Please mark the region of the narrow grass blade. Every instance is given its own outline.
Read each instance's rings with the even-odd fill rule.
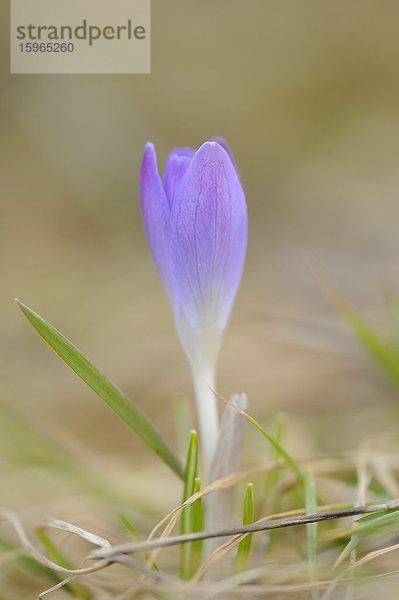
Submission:
[[[0,553],[15,552],[19,552],[15,561],[18,565],[25,570],[33,574],[53,583],[57,583],[60,581],[60,577],[53,571],[40,563],[35,559],[29,556],[19,547],[5,539],[0,539]]]
[[[197,476],[198,468],[198,436],[196,431],[192,430],[190,433],[190,437],[185,468],[184,477],[183,502],[193,495],[195,488],[195,480]],[[191,564],[192,544],[187,544],[181,546],[181,564],[180,573],[182,579],[188,579],[192,576]],[[192,507],[190,506],[182,511],[180,523],[180,530],[181,534],[192,533]]]
[[[141,539],[132,521],[126,514],[122,514],[119,518],[121,524],[124,528],[128,534],[131,539],[136,542],[140,542],[142,540]]]
[[[52,349],[115,413],[180,477],[184,477],[181,466],[176,457],[157,429],[134,403],[105,375],[64,336],[53,326],[27,306],[17,300],[18,305],[33,327]]]
[[[133,541],[140,542],[141,540],[130,518],[125,514],[120,515],[120,521],[122,525],[128,533],[130,537]],[[150,555],[150,551],[144,551],[143,554],[145,559],[148,560]],[[151,567],[154,571],[159,571],[157,564],[152,562]]]
[[[119,519],[121,524],[127,532],[132,540],[135,541],[140,541],[140,538],[131,520],[126,514],[122,514]]]
[[[36,532],[38,537],[46,551],[48,558],[61,566],[71,569],[77,568],[71,562],[61,551],[47,533],[43,527],[39,527]],[[65,588],[72,596],[81,600],[95,600],[90,590],[84,585],[72,581],[66,584]]]
[[[239,573],[246,570],[249,561],[252,542],[252,534],[248,534],[243,538],[238,547],[234,568],[234,573]],[[254,523],[254,513],[253,484],[248,482],[247,486],[243,509],[243,526]]]
[[[191,430],[184,474],[183,502],[193,495],[195,486],[195,480],[197,476],[198,468],[198,435],[195,430]],[[186,532],[190,527],[190,518],[181,519],[181,528],[182,532]]]
[[[317,567],[318,533],[318,523],[308,523],[306,526],[307,546],[310,582],[313,582],[317,580],[317,575],[316,571]],[[313,514],[317,512],[317,497],[315,480],[313,476],[309,471],[305,475],[304,487],[305,497],[305,505],[307,514]],[[318,590],[312,590],[311,593],[312,600],[319,600],[320,596]]]
[[[287,426],[287,421],[286,416],[282,413],[280,413],[276,415],[274,424],[275,434],[276,439],[279,444],[282,445],[284,440]]]
[[[366,515],[360,518],[355,522],[353,530],[339,533],[335,538],[347,537],[353,534],[350,540],[341,553],[335,563],[334,567],[338,566],[344,559],[348,557],[350,553],[359,543],[365,536],[388,533],[397,533],[399,530],[399,510],[395,510],[393,511],[382,511],[374,514]]]
[[[279,446],[283,447],[286,427],[286,417],[281,413],[275,417],[273,430],[276,442]],[[283,474],[277,470],[272,470],[266,474],[265,482],[266,492],[268,496],[271,496],[273,491],[281,479]],[[272,452],[275,459],[279,459],[279,455],[274,446],[272,446]],[[273,502],[269,507],[273,513],[274,507]]]
[[[349,557],[351,553],[356,547],[359,543],[362,538],[362,536],[354,535],[353,534],[349,541],[340,554],[336,560],[333,566],[333,570],[334,569],[340,565],[345,559]]]
[[[399,510],[392,511],[382,511],[378,513],[364,516],[359,518],[356,522],[356,534],[361,535],[368,535],[397,532],[399,529]]]
[[[279,444],[277,437],[273,435],[266,430],[250,415],[244,411],[237,407],[235,408],[246,417],[248,421],[256,427],[269,442],[275,450],[277,456],[283,459],[287,465],[301,482],[304,483],[304,473],[300,467],[285,449]]]
[[[399,387],[399,345],[385,336],[376,331],[363,320],[352,308],[345,305],[342,312],[346,321],[349,325],[362,346],[371,356],[379,367],[389,376],[396,387]]]
[[[204,530],[203,501],[201,497],[188,507],[191,511],[191,532],[199,532]],[[191,543],[191,549],[190,569],[191,575],[195,573],[200,566],[202,560],[203,544],[203,540],[199,540]],[[200,492],[201,487],[201,482],[200,478],[195,478],[194,485],[194,493]]]

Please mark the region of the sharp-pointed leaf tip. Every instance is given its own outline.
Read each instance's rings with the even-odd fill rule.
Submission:
[[[15,298],[15,301],[20,310],[26,315],[28,313],[34,315],[38,318],[42,318],[40,316],[27,305],[21,301],[17,298]]]
[[[182,466],[159,432],[136,404],[129,398],[77,348],[62,333],[27,306],[16,299],[17,303],[28,320],[34,328],[52,350],[123,420],[182,480],[184,476]]]
[[[22,312],[28,311],[30,310],[29,307],[17,298],[14,299],[17,305]]]

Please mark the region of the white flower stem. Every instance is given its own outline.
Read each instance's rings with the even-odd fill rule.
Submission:
[[[213,368],[202,367],[204,368],[193,369],[193,376],[200,432],[200,446],[202,451],[205,481],[209,478],[211,466],[215,451],[218,437],[219,427],[219,422],[216,397],[214,392],[215,388],[215,372]]]

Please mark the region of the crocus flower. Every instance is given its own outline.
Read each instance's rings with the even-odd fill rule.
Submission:
[[[177,148],[168,157],[163,181],[159,175],[155,150],[152,144],[146,144],[141,171],[141,204],[146,232],[154,260],[171,302],[177,330],[191,366],[195,387],[205,465],[208,469],[216,446],[218,431],[218,419],[216,403],[213,391],[215,367],[222,336],[230,316],[243,268],[247,239],[247,211],[245,197],[235,165],[227,146],[222,140],[205,142],[196,152],[190,148]]]

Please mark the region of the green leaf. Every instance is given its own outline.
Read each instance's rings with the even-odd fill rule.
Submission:
[[[136,529],[131,520],[126,514],[121,514],[119,520],[122,525],[129,535],[132,540],[136,542],[140,541],[140,537],[139,536]]]
[[[198,469],[198,435],[195,430],[191,430],[190,435],[185,468],[184,473],[184,478],[183,501],[184,502],[194,493],[195,481]],[[185,530],[181,532],[186,534],[187,530],[184,527],[184,522],[181,527]]]
[[[181,478],[183,478],[182,468],[177,458],[157,429],[143,413],[125,394],[64,336],[53,326],[27,306],[17,300],[18,305],[33,327],[52,349],[127,425]]]
[[[399,345],[385,336],[376,331],[363,320],[352,308],[345,305],[342,311],[345,319],[361,344],[364,348],[371,356],[379,367],[389,376],[396,387],[399,387]]]
[[[185,469],[184,474],[184,485],[182,502],[185,502],[188,498],[194,494],[195,486],[195,481],[197,476],[198,466],[198,436],[196,431],[192,429],[190,436]],[[181,560],[180,573],[182,579],[188,579],[192,576],[193,572],[191,564],[192,544],[188,543],[181,546]],[[180,530],[181,534],[192,533],[192,505],[182,509],[180,525]]]
[[[53,571],[22,551],[18,555],[15,561],[19,566],[28,571],[53,583],[57,583],[61,580],[58,574]],[[19,547],[5,539],[0,539],[0,553],[13,552],[21,550]]]
[[[287,422],[284,413],[280,413],[275,416],[273,429],[275,440],[279,447],[283,447]],[[266,473],[265,482],[267,496],[272,498],[274,502],[278,499],[271,493],[281,480],[284,475],[278,470],[271,470]],[[273,445],[272,450],[273,458],[278,459],[279,455],[275,447]],[[274,511],[275,506],[271,505],[267,508],[273,512]],[[274,532],[269,532],[272,537]]]
[[[250,415],[240,409],[236,409],[242,414],[246,417],[248,421],[256,427],[269,442],[275,450],[277,456],[281,458],[285,461],[287,465],[298,478],[300,482],[304,483],[304,473],[300,467],[290,455],[280,444],[276,436],[273,435],[266,430]]]
[[[354,524],[353,530],[349,531],[339,532],[336,538],[347,537],[352,534],[352,537],[339,556],[335,563],[335,567],[341,563],[359,543],[365,535],[374,535],[386,533],[395,533],[399,531],[399,510],[386,510],[364,516],[358,519]]]
[[[191,511],[191,532],[199,532],[204,530],[203,502],[201,497],[188,507]],[[195,573],[201,564],[204,540],[199,540],[191,543],[191,558],[190,565],[191,573]],[[201,487],[201,482],[200,478],[195,478],[194,487],[194,493],[200,492]]]
[[[141,541],[136,529],[132,521],[125,513],[120,516],[120,521],[122,525],[128,533],[133,541],[137,542]],[[154,571],[160,571],[156,563],[152,562],[151,567]],[[144,551],[143,554],[145,559],[148,560],[150,556],[150,551]]]
[[[62,566],[69,569],[75,569],[77,565],[73,565],[69,559],[65,556],[46,532],[42,526],[36,529],[38,537],[46,551],[49,559]],[[71,581],[72,582],[67,583],[65,587],[72,596],[81,600],[93,600],[93,596],[90,590],[82,584]]]
[[[246,569],[250,555],[253,534],[251,533],[245,536],[241,541],[238,547],[234,568],[234,573],[240,573]],[[253,484],[248,482],[247,486],[243,509],[243,526],[254,523],[253,492]]]
[[[399,510],[389,510],[363,516],[356,521],[355,531],[357,535],[367,535],[397,532],[399,529]]]

